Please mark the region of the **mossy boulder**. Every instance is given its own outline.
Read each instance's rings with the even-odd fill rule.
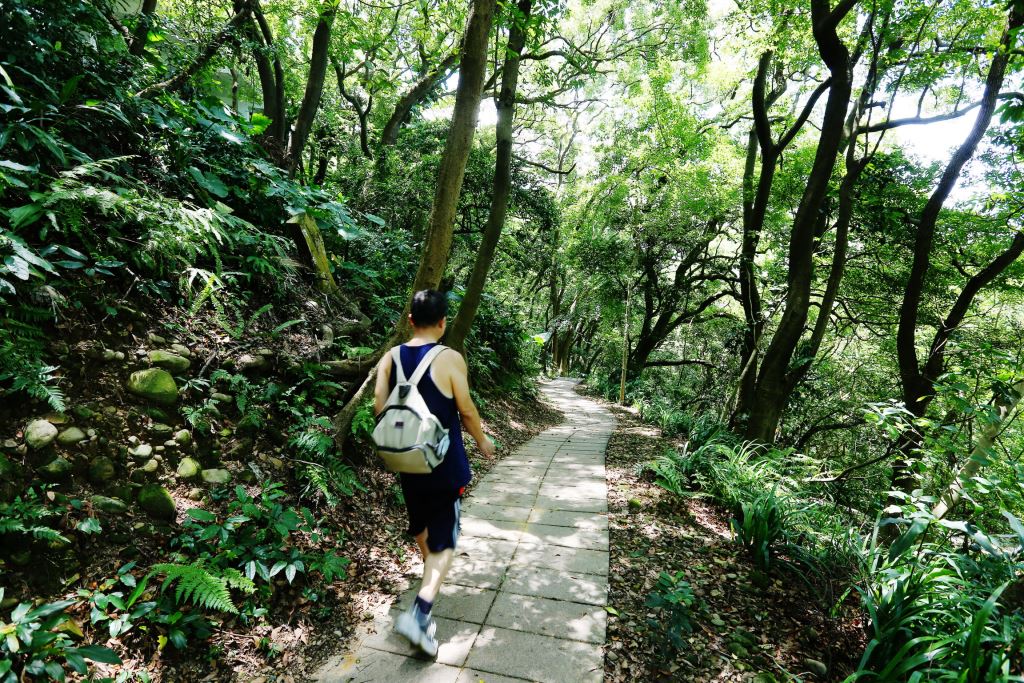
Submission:
[[[16,467],[6,455],[0,454],[0,481],[6,481],[15,478],[16,474]]]
[[[187,371],[191,365],[191,360],[173,352],[164,350],[153,350],[148,353],[150,363],[157,367],[163,368],[175,373],[181,373]]]
[[[120,499],[96,494],[90,497],[91,504],[98,510],[108,513],[121,513],[127,511],[127,504]]]
[[[88,473],[89,479],[95,483],[104,483],[113,479],[116,474],[116,466],[112,459],[106,456],[98,456],[90,462]]]
[[[173,498],[165,488],[157,484],[148,484],[139,489],[137,500],[139,506],[151,516],[157,519],[172,521],[176,516],[176,506]]]
[[[44,480],[52,482],[58,482],[66,480],[71,476],[72,470],[72,466],[69,461],[61,457],[57,457],[49,463],[39,468],[38,473]]]
[[[80,428],[72,426],[60,432],[55,440],[63,446],[71,446],[87,439],[87,435]]]
[[[225,469],[204,469],[201,473],[202,481],[207,484],[214,485],[225,485],[231,482],[231,473]]]
[[[26,444],[30,449],[37,450],[44,448],[52,443],[56,438],[58,434],[57,428],[50,422],[46,420],[34,420],[26,426],[24,434]]]
[[[171,374],[163,368],[150,368],[133,372],[128,381],[128,390],[132,393],[145,399],[163,405],[174,405],[178,399],[178,388]]]
[[[177,476],[182,479],[193,479],[199,475],[202,469],[200,463],[196,460],[189,457],[181,459],[176,471]]]

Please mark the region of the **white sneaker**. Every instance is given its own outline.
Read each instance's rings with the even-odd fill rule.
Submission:
[[[396,620],[395,629],[398,633],[406,638],[423,652],[432,658],[437,656],[439,645],[436,639],[436,622],[430,617],[426,626],[421,625],[420,621],[417,617],[415,604],[407,610],[401,613]]]

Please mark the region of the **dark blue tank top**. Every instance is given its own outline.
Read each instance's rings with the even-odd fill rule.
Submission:
[[[449,398],[437,388],[428,370],[417,386],[429,409],[449,431],[450,445],[446,456],[442,463],[430,474],[401,474],[403,486],[410,489],[447,493],[455,492],[468,484],[471,479],[471,473],[465,449],[461,427],[461,421],[454,398]],[[403,372],[408,379],[414,372],[420,361],[435,344],[426,344],[419,346],[399,346]],[[389,380],[389,388],[393,390],[397,382],[397,374],[392,367]]]

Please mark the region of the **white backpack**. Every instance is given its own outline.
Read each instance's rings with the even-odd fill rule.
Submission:
[[[449,434],[435,415],[431,413],[417,386],[436,357],[448,347],[438,345],[428,351],[410,377],[406,379],[400,356],[400,347],[394,347],[391,351],[396,384],[377,419],[377,423],[372,435],[379,456],[389,470],[402,473],[428,474],[441,464],[449,447]]]

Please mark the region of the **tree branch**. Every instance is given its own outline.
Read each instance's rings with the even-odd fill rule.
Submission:
[[[251,11],[251,6],[247,1],[196,58],[192,63],[167,80],[153,84],[136,93],[135,97],[146,98],[165,92],[169,93],[174,92],[180,88],[196,73],[200,70],[214,57],[221,47],[239,28],[248,18]]]

